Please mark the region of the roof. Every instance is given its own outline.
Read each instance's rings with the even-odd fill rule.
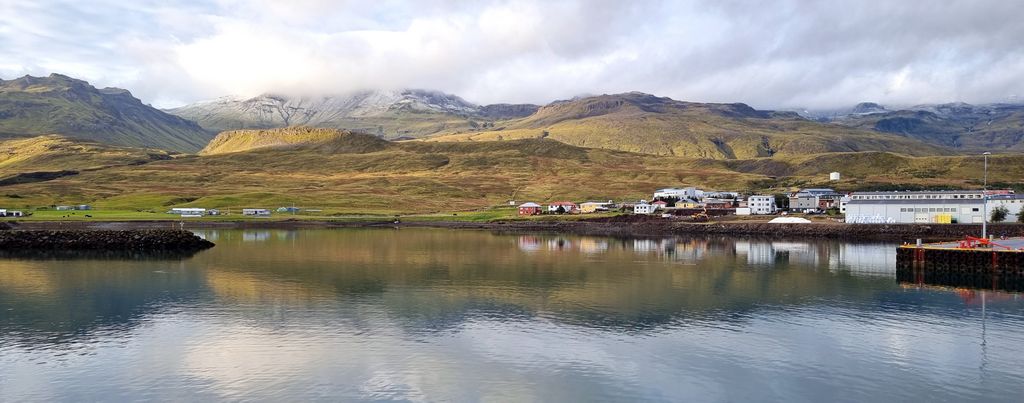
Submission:
[[[538,208],[542,206],[538,204],[531,202],[527,202],[518,206],[518,207],[523,208],[529,208],[531,207]]]
[[[669,203],[662,201],[658,200],[660,201],[656,201],[651,204],[662,204],[666,205]]]
[[[885,199],[867,200],[853,199],[849,200],[848,205],[886,204],[891,204],[895,205],[904,204],[916,204],[947,205],[972,204],[982,204],[983,199],[968,199],[963,199]]]
[[[889,191],[867,192],[853,192],[852,195],[910,195],[919,194],[917,195],[926,194],[959,194],[964,193],[977,194],[981,194],[983,190],[934,190],[930,191]]]

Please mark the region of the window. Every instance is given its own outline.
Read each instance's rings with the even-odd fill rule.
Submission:
[[[974,212],[978,212],[979,210],[979,208],[973,208],[972,211]]]

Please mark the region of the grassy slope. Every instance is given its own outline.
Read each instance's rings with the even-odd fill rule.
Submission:
[[[883,184],[919,184],[927,186],[971,186],[981,174],[981,159],[974,157],[911,157],[890,153],[836,153],[798,157],[719,160],[685,158],[582,148],[547,139],[483,142],[384,142],[372,136],[320,129],[291,129],[271,131],[226,133],[202,156],[182,156],[169,160],[145,160],[147,152],[102,147],[77,151],[74,147],[91,147],[50,138],[62,147],[18,147],[19,159],[3,168],[9,173],[64,166],[111,166],[118,162],[144,164],[132,166],[113,166],[53,180],[0,187],[0,207],[41,206],[72,203],[91,203],[101,209],[165,211],[170,205],[222,208],[297,206],[324,209],[324,214],[419,213],[483,210],[513,198],[522,201],[637,199],[648,196],[653,189],[666,186],[693,185],[713,189],[781,191],[791,186],[824,184],[827,173],[834,170],[844,173],[844,181],[836,185],[843,190]],[[1018,182],[1024,175],[1024,155],[995,155],[991,161],[990,182]],[[34,160],[23,155],[39,154]]]
[[[434,141],[487,141],[545,137],[578,146],[663,155],[719,159],[742,159],[771,156],[782,157],[833,152],[872,151],[889,151],[912,155],[933,155],[947,153],[943,149],[899,136],[808,121],[789,114],[756,111],[742,104],[695,104],[633,93],[616,95],[608,95],[549,105],[529,117],[498,123],[495,130],[457,133],[430,138]]]

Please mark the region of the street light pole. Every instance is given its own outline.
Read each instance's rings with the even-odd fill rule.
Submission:
[[[983,217],[982,238],[987,239],[987,222],[989,218],[988,216],[987,203],[988,196],[987,193],[987,176],[988,158],[991,153],[989,152],[983,152],[984,162],[983,190]]]

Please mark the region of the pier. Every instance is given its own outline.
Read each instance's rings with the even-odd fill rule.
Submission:
[[[1013,291],[1024,291],[1024,238],[1017,238],[990,240],[969,237],[962,241],[946,242],[900,246],[897,250],[897,277],[899,281],[912,283]]]

